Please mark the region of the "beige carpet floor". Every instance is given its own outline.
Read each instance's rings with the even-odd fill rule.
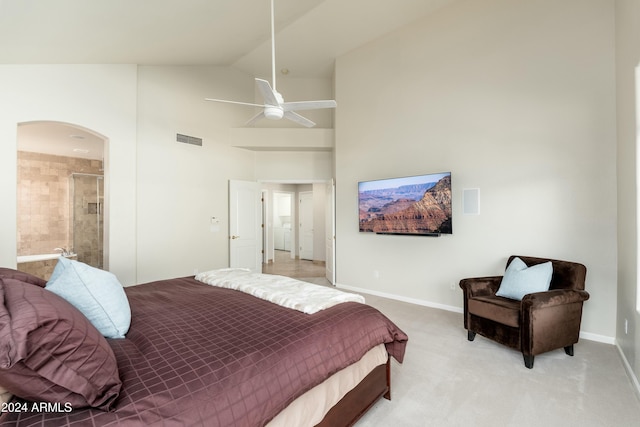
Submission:
[[[368,304],[379,309],[409,335],[409,341],[403,365],[392,360],[392,401],[381,400],[357,423],[357,427],[391,426],[398,427],[416,426],[515,427],[579,427],[640,427],[640,401],[626,372],[616,346],[581,339],[575,346],[575,357],[566,356],[562,349],[536,356],[533,370],[525,368],[521,354],[479,336],[472,342],[468,341],[461,314],[430,308],[371,295],[364,294]],[[308,280],[317,283],[324,279],[313,278]]]
[[[392,401],[379,401],[357,425],[361,427],[370,426],[547,426],[600,426],[623,427],[640,426],[640,401],[625,370],[616,346],[584,340],[575,345],[575,357],[567,356],[562,349],[536,356],[533,370],[525,368],[521,354],[479,336],[472,342],[468,341],[461,314],[434,309],[367,295],[367,302],[383,312],[408,334],[409,342],[404,364],[392,364]]]

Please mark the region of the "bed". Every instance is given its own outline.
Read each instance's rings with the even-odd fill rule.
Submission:
[[[105,338],[66,300],[44,289],[45,281],[11,269],[0,269],[0,383],[16,396],[3,405],[0,425],[5,426],[107,426],[270,426],[314,425],[329,426],[351,425],[382,396],[390,399],[390,356],[402,363],[408,337],[394,323],[373,307],[357,302],[342,302],[312,314],[285,307],[238,290],[209,285],[191,276],[165,280],[124,288],[131,315],[128,330],[123,338]],[[84,382],[79,386],[54,377],[61,368],[46,372],[51,359],[63,359],[70,364],[76,363]],[[59,345],[60,338],[48,340],[53,334],[90,343],[90,351],[81,356],[72,345]],[[20,388],[32,381],[43,381],[38,394],[29,395]],[[48,350],[48,358],[31,354]],[[75,332],[57,331],[68,327],[71,322]]]

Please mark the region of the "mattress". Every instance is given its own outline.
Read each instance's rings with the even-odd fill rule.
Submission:
[[[389,358],[384,345],[380,344],[367,352],[360,360],[336,373],[321,383],[297,398],[266,425],[269,427],[311,427],[319,424],[330,409],[351,390],[363,380],[375,367],[385,364]]]

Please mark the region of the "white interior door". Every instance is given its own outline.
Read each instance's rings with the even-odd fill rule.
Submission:
[[[261,201],[262,207],[261,211],[262,223],[261,229],[262,233],[262,248],[261,252],[262,256],[262,263],[265,264],[269,262],[269,257],[268,248],[270,248],[271,242],[269,238],[269,230],[268,211],[269,207],[268,198],[268,190],[261,190]]]
[[[336,281],[335,262],[335,185],[332,179],[326,186],[326,207],[325,220],[326,224],[325,233],[325,260],[326,270],[325,274],[330,283],[334,285]]]
[[[249,268],[253,272],[258,273],[262,272],[262,201],[260,184],[256,182],[229,180],[229,214],[230,268]]]
[[[299,209],[298,213],[299,233],[299,255],[300,259],[313,260],[314,233],[313,224],[313,192],[299,192]]]

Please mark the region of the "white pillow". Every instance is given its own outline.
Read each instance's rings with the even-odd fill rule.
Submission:
[[[131,321],[131,310],[124,290],[115,275],[109,272],[95,268],[81,262],[70,260],[64,257],[59,257],[59,260],[45,289],[55,293],[69,302],[85,315],[92,324],[107,338],[123,338],[129,328]]]
[[[512,261],[507,268],[503,277],[498,291],[495,295],[517,300],[521,300],[527,294],[549,290],[553,270],[551,261],[528,267],[520,258],[516,257]]]

